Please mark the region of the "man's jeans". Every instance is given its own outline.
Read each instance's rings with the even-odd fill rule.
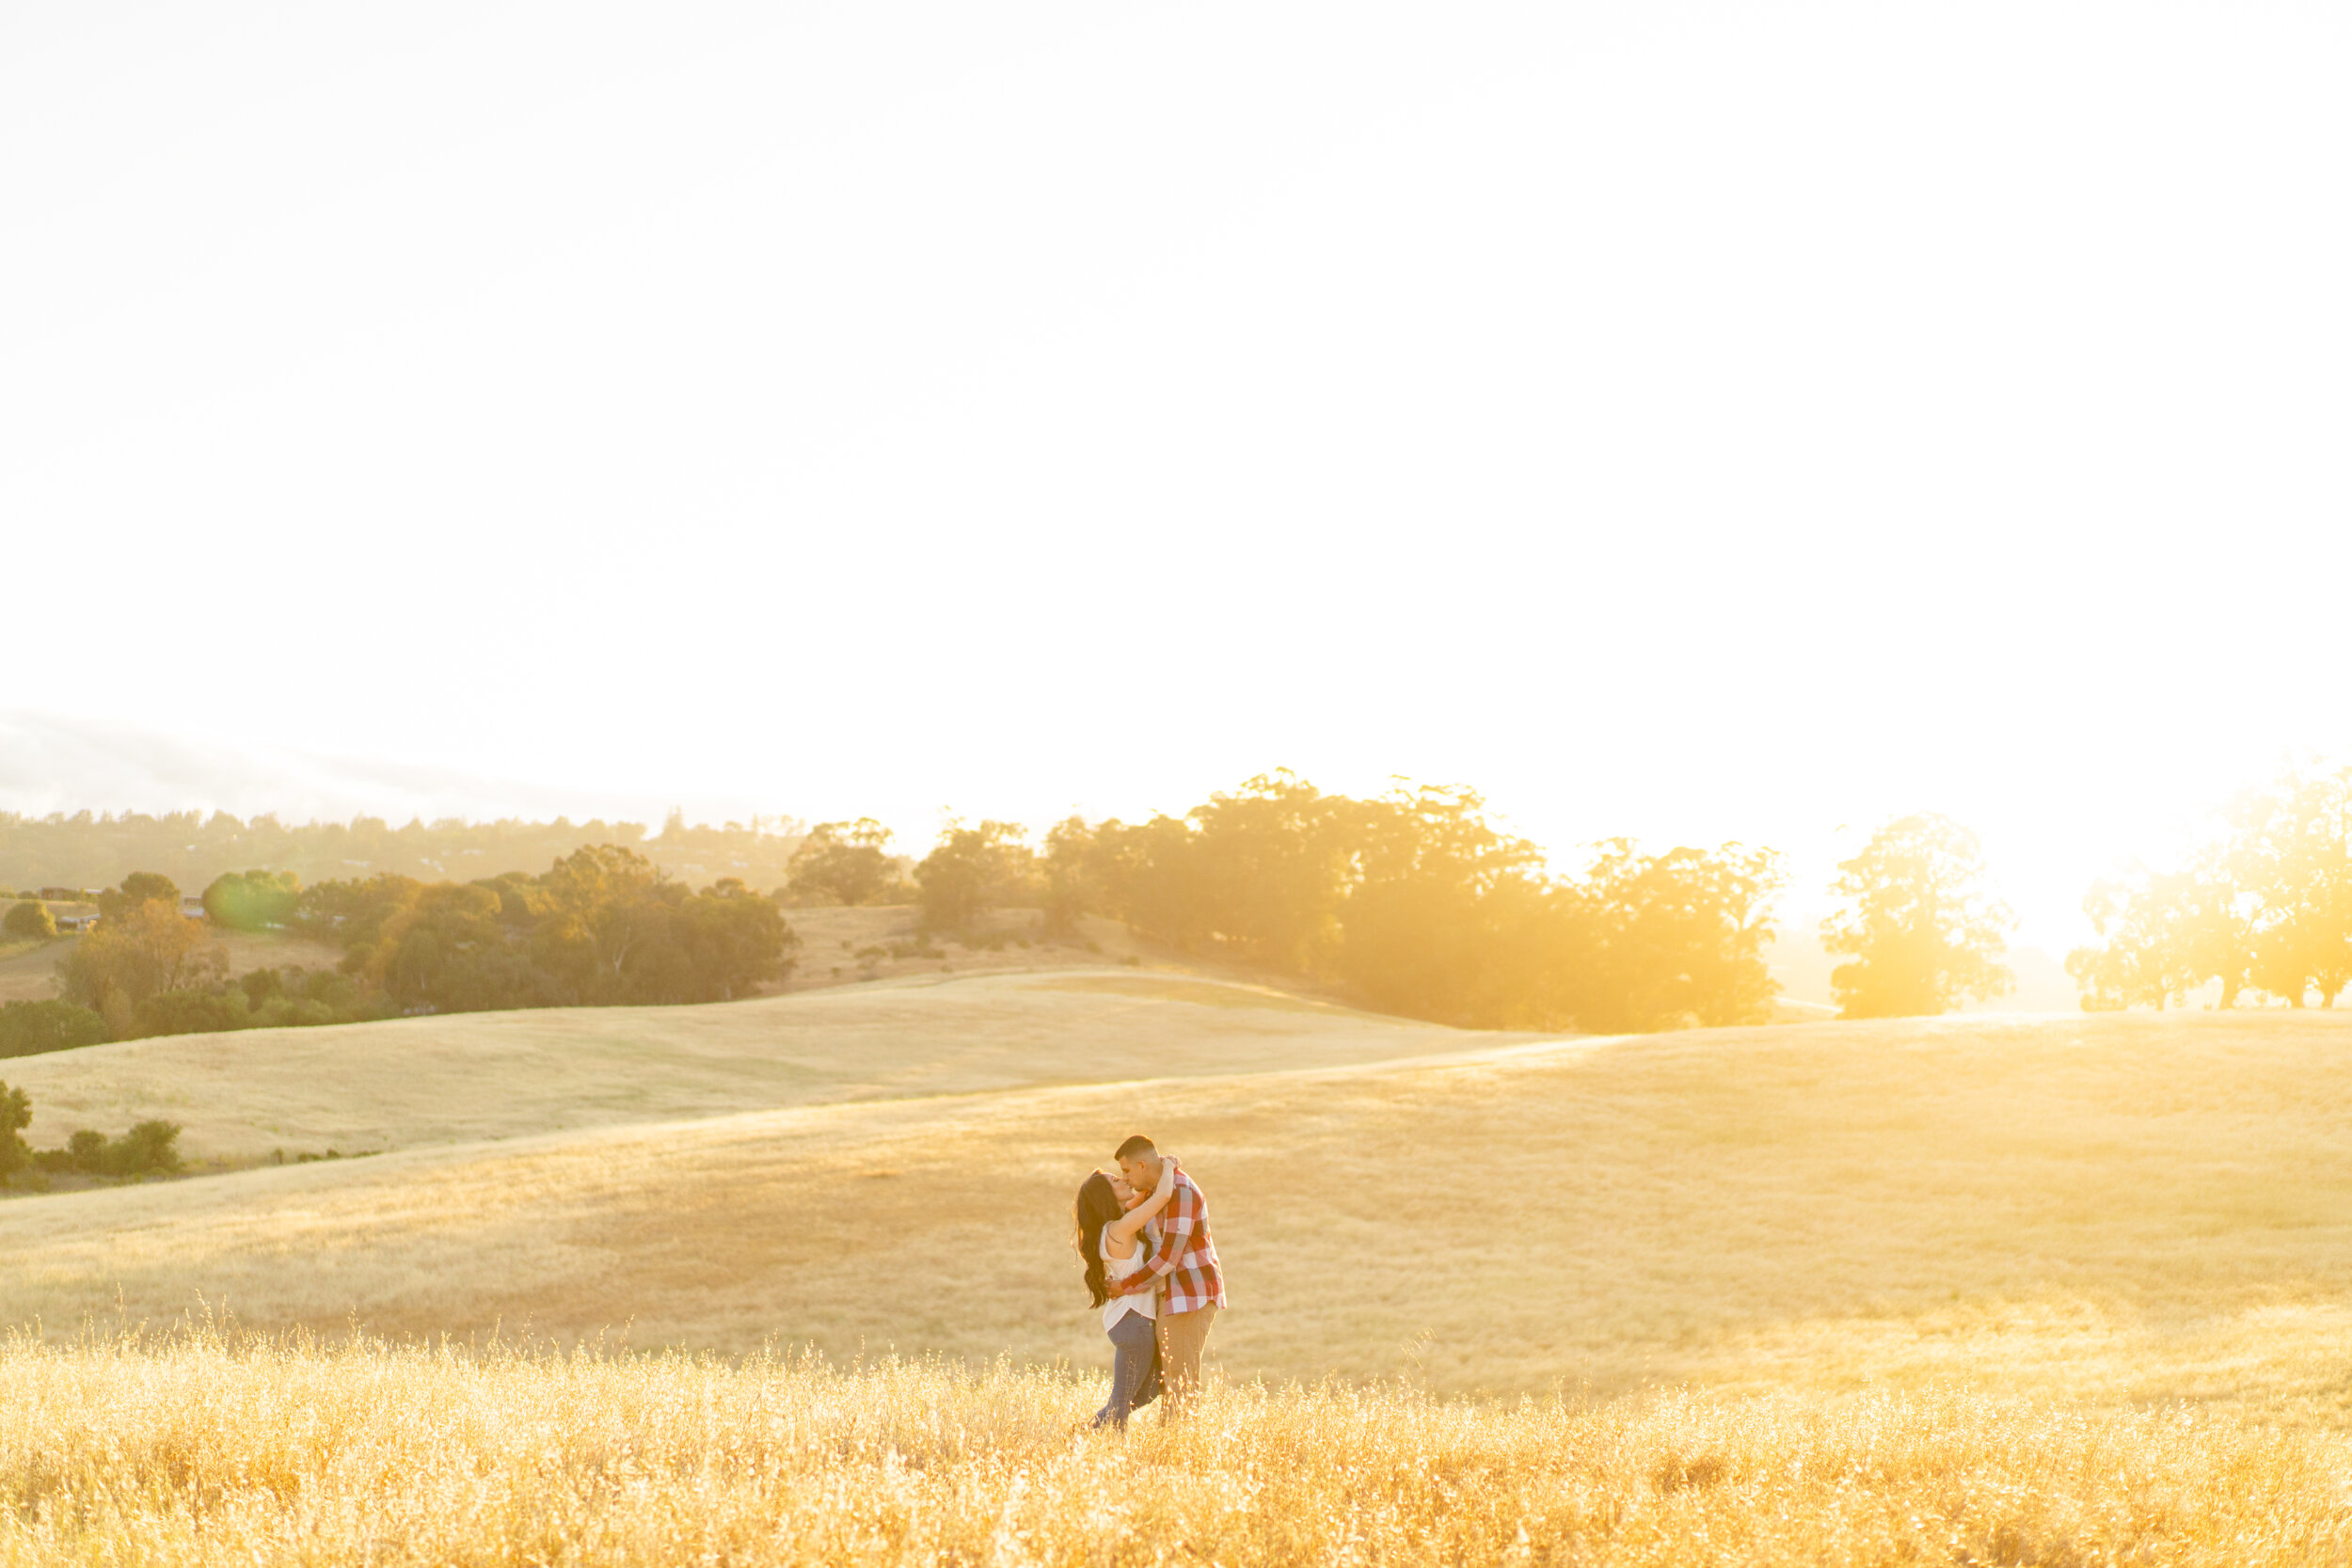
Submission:
[[[1114,1377],[1110,1399],[1093,1419],[1094,1427],[1111,1426],[1123,1430],[1131,1411],[1148,1403],[1160,1395],[1162,1385],[1161,1364],[1152,1320],[1132,1311],[1122,1314],[1106,1333],[1115,1347]]]
[[[1164,1305],[1156,1324],[1166,1394],[1162,1418],[1163,1422],[1176,1421],[1186,1414],[1200,1384],[1200,1359],[1218,1308],[1213,1304],[1184,1313],[1169,1313]]]

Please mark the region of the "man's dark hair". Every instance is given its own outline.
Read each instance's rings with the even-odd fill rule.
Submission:
[[[1150,1138],[1141,1134],[1136,1134],[1129,1137],[1118,1148],[1115,1158],[1123,1161],[1157,1154],[1155,1147]]]

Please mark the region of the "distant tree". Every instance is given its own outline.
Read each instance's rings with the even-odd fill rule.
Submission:
[[[183,1167],[176,1145],[182,1127],[166,1120],[149,1119],[135,1124],[121,1138],[111,1141],[102,1162],[107,1173],[132,1177],[175,1173]]]
[[[348,951],[363,950],[373,944],[386,923],[415,901],[427,884],[403,875],[378,874],[363,880],[329,880],[308,887],[297,899],[294,926],[304,933],[342,946]]]
[[[2241,883],[2233,855],[2227,845],[2209,846],[2185,869],[2159,874],[2140,867],[2122,879],[2105,879],[2091,886],[2081,906],[2101,943],[2071,951],[2065,964],[2079,988],[2085,1011],[2115,1010],[2140,1004],[2164,1008],[2184,1002],[2188,992],[2209,982],[2218,984],[2220,1006],[2232,1007],[2251,980],[2255,963],[2254,912],[2259,902]]]
[[[1101,902],[1090,905],[1089,911],[1111,915],[1184,952],[1200,951],[1216,942],[1231,918],[1219,906],[1207,878],[1194,820],[1159,814],[1141,823],[1130,825],[1112,819],[1096,826],[1085,839],[1072,837],[1063,852],[1076,859],[1065,880],[1081,897]]]
[[[365,944],[354,950],[359,969],[405,1011],[479,1011],[550,1005],[556,999],[503,922],[501,895],[489,887],[443,883],[425,886],[383,922]]]
[[[31,1152],[21,1133],[30,1123],[32,1114],[29,1098],[22,1088],[11,1088],[4,1082],[0,1082],[0,1186],[7,1186],[17,1173],[30,1162]]]
[[[2229,863],[2252,905],[2248,940],[2248,969],[2252,984],[2299,1008],[2313,989],[2328,1008],[2352,978],[2352,768],[2330,774],[2307,775],[2293,769],[2268,785],[2241,794],[2230,807]]]
[[[183,1166],[176,1146],[182,1128],[168,1121],[151,1119],[136,1123],[126,1134],[114,1140],[87,1128],[73,1132],[62,1149],[41,1151],[34,1157],[47,1167],[119,1179],[130,1179],[176,1173]]]
[[[665,990],[661,970],[669,964],[658,940],[667,930],[671,911],[685,898],[685,891],[646,857],[618,845],[583,847],[559,862],[539,880],[553,908],[532,929],[533,958],[562,981],[575,1001],[611,1003],[642,998],[645,991]]]
[[[1339,936],[1329,961],[1332,974],[1377,1007],[1465,1026],[1511,1026],[1535,1023],[1540,1004],[1530,977],[1511,961],[1514,930],[1539,909],[1541,855],[1534,845],[1499,832],[1485,819],[1483,800],[1475,791],[1460,786],[1403,786],[1375,800],[1353,801],[1326,816],[1317,829],[1349,848],[1354,871],[1336,914]]]
[[[177,913],[181,895],[177,885],[169,877],[149,872],[135,872],[124,878],[119,887],[102,892],[97,898],[102,920],[112,921],[150,902],[167,904]]]
[[[0,1003],[0,1058],[25,1056],[103,1043],[111,1037],[104,1020],[91,1008],[58,1000],[40,1000]]]
[[[2143,1003],[2163,1009],[2201,981],[2193,938],[2195,903],[2193,879],[2184,875],[2153,876],[2143,873],[2130,881],[2100,881],[2088,892],[2082,907],[2103,946],[2076,948],[2068,955],[2065,966],[2081,992],[2081,1005],[2086,1011],[2117,1010]]]
[[[972,828],[951,821],[943,831],[938,846],[915,867],[924,927],[935,931],[966,930],[989,909],[1023,903],[1036,896],[1034,850],[1021,842],[1025,831],[1020,824],[986,820]]]
[[[781,977],[793,966],[789,954],[799,946],[799,939],[772,903],[755,896],[739,879],[723,879],[713,887],[684,902],[678,938],[687,950],[688,992],[679,1000],[731,1000],[754,994],[761,982]]]
[[[1341,909],[1356,871],[1356,802],[1327,795],[1284,768],[1250,779],[1232,794],[1217,794],[1186,815],[1195,832],[1184,847],[1201,910],[1215,910],[1214,925],[1192,935],[1233,955],[1295,974],[1324,974],[1342,942]]]
[[[1640,853],[1628,839],[1605,840],[1593,865],[1568,893],[1579,908],[1570,964],[1563,982],[1580,1027],[1602,1033],[1769,1022],[1778,988],[1761,956],[1773,932],[1771,906],[1787,880],[1777,851],[1728,843],[1712,851],[1684,847],[1655,855]]]
[[[12,939],[48,941],[58,934],[54,916],[44,903],[37,900],[15,903],[0,920],[0,931]]]
[[[872,817],[864,817],[851,822],[823,822],[813,829],[788,863],[788,880],[796,900],[854,906],[878,901],[898,882],[886,848],[894,834]]]
[[[248,1000],[240,989],[174,989],[155,993],[137,1003],[132,1012],[132,1037],[230,1031],[251,1026]]]
[[[272,872],[260,869],[221,875],[207,887],[202,896],[207,916],[217,925],[243,931],[256,931],[286,926],[293,922],[299,905],[301,879],[293,872]]]
[[[1880,828],[1860,854],[1841,863],[1833,890],[1846,905],[1820,924],[1821,942],[1830,953],[1851,958],[1833,971],[1831,987],[1845,1018],[1920,1016],[1948,1011],[1964,997],[1986,998],[2004,993],[2013,983],[2013,974],[1997,961],[2014,920],[2006,906],[1986,892],[1979,846],[1974,834],[1939,815],[1920,813]]]
[[[209,989],[226,975],[226,952],[207,936],[201,926],[180,915],[175,897],[151,899],[107,917],[77,942],[58,970],[64,1000],[99,1011],[119,1034],[140,1004],[163,991]]]

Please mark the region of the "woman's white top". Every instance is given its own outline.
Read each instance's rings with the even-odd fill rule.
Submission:
[[[1111,1238],[1106,1227],[1101,1238],[1101,1247],[1106,1281],[1115,1291],[1120,1283],[1145,1268],[1149,1261],[1152,1249],[1148,1237],[1140,1232],[1134,1240],[1132,1256],[1124,1259],[1114,1258],[1110,1251]],[[1155,1300],[1157,1292],[1155,1289],[1124,1295],[1113,1294],[1101,1309],[1104,1328],[1107,1332],[1124,1313],[1134,1311],[1150,1320],[1156,1317]]]

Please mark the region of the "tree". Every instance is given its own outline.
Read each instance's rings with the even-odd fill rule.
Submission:
[[[1337,976],[1383,1009],[1468,1026],[1534,1025],[1534,998],[1507,963],[1513,927],[1540,904],[1540,851],[1532,843],[1500,832],[1485,819],[1483,799],[1467,786],[1401,786],[1380,800],[1353,803],[1335,822],[1338,839],[1351,849],[1355,875],[1338,912],[1339,940],[1333,966]]]
[[[14,904],[0,921],[0,931],[14,939],[48,941],[57,934],[54,916],[45,904],[38,900],[30,900]]]
[[[2095,883],[2081,905],[2104,946],[2078,948],[2069,953],[2065,966],[2081,991],[2081,1006],[2087,1011],[2119,1010],[2141,1003],[2162,1009],[2201,982],[2194,934],[2196,901],[2193,879],[2183,874],[2151,875],[2143,872],[2131,881]]]
[[[226,952],[207,937],[201,926],[181,915],[175,899],[152,899],[103,919],[99,926],[76,943],[71,955],[58,968],[65,1000],[99,1011],[119,1034],[124,1032],[133,1011],[150,997],[167,990],[210,989],[226,974]]]
[[[1073,939],[1080,931],[1080,919],[1084,914],[1107,912],[1114,900],[1104,880],[1104,845],[1101,833],[1074,814],[1046,830],[1044,852],[1039,862],[1043,882],[1044,932],[1051,938]],[[1120,825],[1114,821],[1104,825],[1116,834]]]
[[[533,957],[568,980],[575,1001],[601,1003],[645,999],[644,991],[662,990],[654,941],[667,923],[667,913],[686,894],[645,856],[615,845],[583,847],[556,863],[540,880],[554,908],[533,929]]]
[[[299,906],[301,880],[297,874],[257,869],[219,876],[205,890],[202,898],[207,916],[215,923],[235,930],[255,931],[284,927],[293,921]]]
[[[2313,988],[2328,1008],[2352,977],[2352,769],[2312,777],[2292,770],[2265,787],[2245,792],[2231,804],[2229,862],[2241,885],[2252,895],[2247,956],[2249,977],[2257,987],[2300,1008]]]
[[[181,895],[177,885],[169,877],[149,872],[135,872],[124,878],[119,887],[103,892],[97,896],[102,921],[112,921],[148,903],[158,902],[170,906],[176,914]]]
[[[161,991],[143,1000],[133,1009],[131,1034],[133,1037],[230,1031],[251,1026],[250,1009],[246,994],[239,989],[191,989]]]
[[[1019,903],[1034,897],[1034,851],[1021,841],[1025,831],[1020,824],[986,820],[972,828],[952,820],[944,828],[938,846],[915,867],[924,928],[934,931],[966,931],[987,909]]]
[[[1322,974],[1341,943],[1341,907],[1354,877],[1355,856],[1349,832],[1354,802],[1324,794],[1285,768],[1250,779],[1232,794],[1216,794],[1186,816],[1196,831],[1188,845],[1192,877],[1204,911],[1216,911],[1207,940],[1236,956],[1294,974]]]
[[[1710,851],[1682,846],[1659,855],[1641,854],[1628,839],[1605,840],[1595,863],[1568,895],[1580,907],[1570,969],[1564,981],[1571,1010],[1582,1029],[1610,1032],[1769,1022],[1778,988],[1761,956],[1773,932],[1772,904],[1787,879],[1777,851],[1729,843]]]
[[[754,994],[760,982],[783,976],[793,966],[788,955],[801,943],[772,902],[755,896],[740,879],[728,878],[684,902],[678,935],[688,953],[688,993],[679,1000],[697,1001],[731,1000]]]
[[[5,1082],[0,1082],[0,1186],[7,1186],[16,1172],[30,1163],[31,1151],[22,1136],[23,1130],[29,1126],[32,1115],[29,1098],[22,1088],[11,1089]]]
[[[788,882],[796,898],[853,906],[877,901],[898,882],[886,849],[894,834],[873,818],[862,817],[853,822],[818,823],[793,855],[787,868]]]
[[[2013,974],[1997,961],[2015,919],[1983,886],[1985,874],[1976,835],[1938,814],[1918,814],[1880,828],[1860,854],[1841,863],[1834,891],[1847,906],[1821,922],[1821,939],[1829,953],[1852,958],[1833,970],[1832,988],[1844,1018],[1920,1016],[1949,1011],[1963,997],[1987,998],[2006,992],[2013,983]]]
[[[1113,916],[1182,951],[1198,951],[1216,941],[1224,926],[1237,923],[1223,915],[1207,882],[1197,826],[1192,820],[1160,814],[1140,824],[1127,825],[1111,818],[1083,839],[1072,835],[1064,852],[1073,863],[1064,872],[1065,882],[1077,899],[1101,899],[1089,911]]]
[[[110,1037],[103,1018],[90,1008],[56,999],[0,1003],[0,1058],[25,1056],[103,1043]]]

